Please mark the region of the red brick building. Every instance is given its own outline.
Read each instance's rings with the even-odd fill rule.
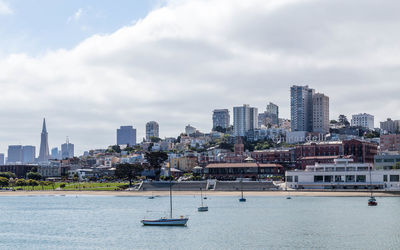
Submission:
[[[255,179],[260,178],[264,178],[268,176],[280,176],[284,175],[284,170],[282,166],[278,164],[266,164],[251,162],[246,162],[242,163],[216,163],[210,164],[206,166],[206,171],[209,178],[214,178],[219,179],[230,180],[238,178],[251,178]]]
[[[387,135],[381,135],[380,138],[380,150],[383,151],[400,151],[400,134],[389,134]]]

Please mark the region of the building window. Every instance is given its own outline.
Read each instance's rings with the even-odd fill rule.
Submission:
[[[295,176],[295,182],[298,182],[298,176]]]
[[[336,175],[335,178],[335,182],[344,182],[345,180],[345,176],[343,175]]]
[[[366,182],[366,176],[364,175],[357,175],[356,180],[356,182]]]
[[[387,176],[388,175],[383,175],[383,181],[386,182],[388,181]]]
[[[323,182],[323,176],[314,176],[314,182]]]
[[[292,182],[293,181],[292,176],[286,176],[286,182]]]
[[[355,176],[353,175],[346,175],[346,182],[355,182]]]
[[[390,175],[390,182],[399,182],[399,175]]]
[[[333,176],[324,176],[324,182],[332,182],[333,180]]]

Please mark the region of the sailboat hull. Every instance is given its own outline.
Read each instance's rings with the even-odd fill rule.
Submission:
[[[164,219],[152,220],[142,220],[143,225],[148,226],[186,226],[188,219],[188,218],[175,219],[171,219],[163,218]]]
[[[198,207],[198,212],[203,212],[208,211],[208,206],[200,206],[202,207]]]

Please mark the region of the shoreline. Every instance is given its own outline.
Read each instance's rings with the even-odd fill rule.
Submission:
[[[59,191],[0,191],[0,196],[53,196],[74,195],[97,196],[130,196],[135,197],[158,196],[169,196],[169,191],[74,191],[69,191],[61,190]],[[292,197],[369,197],[371,192],[365,191],[331,191],[311,190],[303,191],[291,190],[289,191],[244,191],[246,197],[272,197],[287,196],[288,194]],[[241,192],[239,191],[206,191],[205,195],[210,197],[215,196],[240,196]],[[373,195],[376,197],[400,197],[400,192],[396,191],[374,191]],[[200,195],[200,191],[173,191],[174,196],[194,196]]]

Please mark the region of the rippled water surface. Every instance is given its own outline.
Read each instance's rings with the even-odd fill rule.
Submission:
[[[247,203],[239,203],[237,197],[209,197],[206,201],[209,207],[209,212],[199,213],[197,209],[201,199],[197,196],[174,196],[174,211],[176,215],[187,215],[190,219],[187,227],[174,228],[168,227],[143,227],[139,221],[144,218],[157,218],[166,214],[169,204],[169,197],[157,197],[152,200],[145,197],[81,196],[27,196],[25,197],[0,197],[0,249],[400,249],[400,198],[396,197],[378,198],[379,205],[375,207],[367,207],[367,198],[347,197],[298,197],[288,200],[283,197],[248,197]]]

